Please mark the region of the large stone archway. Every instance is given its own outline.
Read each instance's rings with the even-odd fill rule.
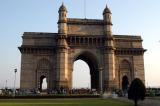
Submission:
[[[112,32],[112,25],[111,12],[107,5],[103,12],[103,19],[83,19],[67,18],[67,8],[63,5],[59,8],[58,33],[49,33],[29,32],[25,32],[22,37],[23,39],[23,43],[19,49],[22,55],[21,58],[21,78],[20,85],[21,89],[35,89],[39,88],[40,78],[42,75],[46,76],[48,84],[48,89],[51,89],[63,87],[71,89],[72,87],[72,78],[73,64],[77,59],[81,59],[85,61],[89,65],[90,69],[91,79],[91,88],[95,88],[101,90],[111,90],[117,88],[121,88],[121,81],[123,76],[126,75],[130,82],[136,76],[145,82],[144,73],[144,66],[143,55],[145,51],[142,46],[142,41],[141,36],[129,35],[131,36],[123,35],[114,35]],[[43,59],[41,58],[46,58],[43,60],[39,63],[39,59]],[[128,60],[123,62],[124,58]],[[43,64],[39,66],[38,64]]]

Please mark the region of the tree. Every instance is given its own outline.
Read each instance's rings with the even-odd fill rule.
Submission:
[[[138,99],[139,100],[144,100],[145,98],[146,90],[145,86],[142,81],[138,78],[135,78],[132,82],[129,88],[128,93],[128,99],[134,100],[135,104],[135,106],[137,106]]]

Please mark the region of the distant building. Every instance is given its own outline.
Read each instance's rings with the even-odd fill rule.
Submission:
[[[107,5],[103,12],[103,20],[95,19],[83,19],[67,18],[67,10],[63,3],[59,9],[58,33],[50,33],[24,32],[23,37],[22,35],[23,41],[21,46],[19,49],[22,55],[21,60],[21,72],[20,89],[42,89],[42,82],[45,77],[47,80],[47,88],[50,89],[64,87],[71,89],[72,87],[72,79],[73,65],[74,61],[80,59],[85,61],[89,65],[91,78],[91,88],[101,90],[108,90],[114,88],[122,88],[122,80],[124,76],[128,78],[129,84],[136,77],[140,78],[143,82],[145,81],[144,74],[144,64],[143,55],[145,51],[142,46],[142,41],[141,36],[123,35],[114,35],[112,32],[112,23],[111,12]]]

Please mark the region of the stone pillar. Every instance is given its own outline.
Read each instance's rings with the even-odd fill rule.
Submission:
[[[108,90],[112,90],[110,89],[114,88],[115,82],[114,83],[115,79],[115,60],[113,41],[114,40],[110,39],[107,38],[105,42],[104,53],[104,67],[105,65],[104,70],[104,86],[105,88],[103,89]]]
[[[58,39],[57,52],[57,58],[56,62],[57,61],[56,67],[57,75],[57,79],[56,77],[57,81],[57,87],[68,87],[68,48],[66,40],[66,36],[61,34],[62,35],[58,35]]]
[[[103,70],[101,66],[99,69],[99,89],[101,96],[103,93]]]
[[[73,60],[71,55],[71,51],[72,50],[68,49],[68,88],[71,89],[72,89],[72,79],[73,65],[73,61],[71,60]]]
[[[113,85],[114,75],[115,74],[114,71],[115,70],[114,67],[115,69],[114,64],[114,57],[112,53],[108,53],[110,54],[104,54],[105,59],[104,57],[105,60],[104,61],[105,66],[104,69],[104,84],[105,90],[110,90],[110,88],[112,88],[114,84]]]

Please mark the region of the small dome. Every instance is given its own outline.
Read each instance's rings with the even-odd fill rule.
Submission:
[[[107,13],[111,13],[111,12],[107,5],[106,6],[106,7],[103,12],[103,14]]]
[[[63,3],[62,4],[59,9],[59,11],[67,11],[67,10]]]

